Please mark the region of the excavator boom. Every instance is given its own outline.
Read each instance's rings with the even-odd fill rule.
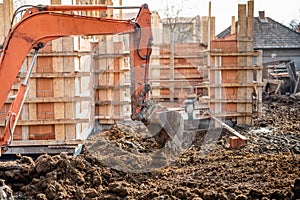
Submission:
[[[96,6],[60,6],[35,6],[28,9],[21,19],[15,26],[11,28],[5,40],[0,59],[0,79],[1,83],[0,92],[0,109],[2,108],[8,96],[10,90],[29,51],[35,48],[36,54],[39,49],[44,47],[46,43],[60,37],[75,35],[88,36],[97,35],[130,34],[131,44],[131,49],[130,53],[132,75],[135,82],[131,89],[132,93],[132,105],[133,108],[132,115],[135,119],[143,109],[143,103],[147,95],[149,85],[146,81],[148,80],[148,67],[151,51],[152,36],[151,25],[151,15],[147,3],[139,7],[139,12],[137,16],[134,20],[122,20],[92,17],[63,13],[60,11],[73,11],[88,10],[92,11],[99,10],[105,10],[112,7],[98,5]],[[7,117],[5,130],[0,136],[0,145],[1,149],[7,146],[11,141],[13,129],[16,125],[28,88],[26,83],[21,85],[20,90],[12,105]]]

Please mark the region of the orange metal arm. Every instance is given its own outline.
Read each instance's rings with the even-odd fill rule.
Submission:
[[[145,84],[147,73],[145,70],[149,63],[152,38],[151,25],[151,14],[146,3],[140,7],[139,13],[134,22],[131,20],[125,20],[107,19],[60,13],[50,11],[93,10],[104,10],[109,7],[103,6],[37,6],[27,10],[20,22],[12,28],[6,37],[0,59],[0,109],[3,107],[9,92],[28,52],[32,49],[40,49],[48,42],[57,38],[72,35],[97,35],[120,34],[131,33],[134,46],[131,46],[131,61],[131,68],[134,69],[136,68],[139,73],[131,73],[140,86]],[[13,104],[18,105],[10,115],[15,115],[15,112],[19,113],[22,107],[26,95],[18,95]],[[7,139],[11,137],[10,133],[5,132],[0,137],[0,147],[7,145]],[[133,116],[142,110],[139,105],[136,110],[133,110]],[[27,85],[25,85],[20,93],[25,94],[27,89]],[[135,91],[143,91],[142,87],[137,88],[131,88]],[[132,103],[137,103],[135,99]]]
[[[36,11],[22,19],[10,32],[6,38],[0,60],[0,78],[1,82],[0,103],[0,108],[2,108],[11,87],[17,75],[28,52],[32,49],[42,47],[47,42],[60,37],[74,35],[99,35],[132,33],[136,31],[137,25],[140,21],[144,23],[138,25],[146,31],[151,31],[150,18],[150,11],[142,6],[140,13],[135,23],[131,21],[118,20],[79,16],[57,13],[43,12]],[[139,16],[146,17],[148,18],[144,20],[139,20]],[[146,37],[152,37],[149,33]],[[151,38],[147,38],[143,40],[151,40]],[[142,39],[145,35],[141,35]],[[147,26],[147,29],[142,26]],[[146,62],[142,60],[141,63]]]
[[[74,6],[66,5],[48,5],[46,6],[41,6],[39,10],[48,11],[93,11],[100,10],[104,11],[108,9],[139,9],[142,7],[132,6],[121,7],[115,6],[97,5],[78,5]]]

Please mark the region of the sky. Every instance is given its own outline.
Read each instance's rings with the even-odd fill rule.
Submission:
[[[212,11],[212,16],[216,16],[216,32],[218,33],[222,31],[226,28],[231,25],[231,17],[236,16],[237,21],[238,4],[245,4],[248,2],[245,0],[181,0],[141,0],[123,0],[123,5],[131,5],[136,4],[140,5],[146,2],[149,6],[150,10],[155,10],[159,11],[162,16],[166,7],[166,2],[173,2],[174,6],[176,5],[181,10],[180,14],[184,17],[194,16],[198,15],[203,16],[208,16],[208,9],[209,1],[211,1]],[[283,25],[288,25],[291,20],[295,19],[300,21],[300,1],[298,0],[254,0],[254,16],[258,16],[258,11],[265,11],[266,17],[270,17],[276,21],[285,24]],[[119,0],[113,0],[114,4],[118,5]]]
[[[122,0],[124,6],[139,6],[145,3],[148,4],[151,11],[157,10],[162,17],[164,17],[164,13],[166,9],[166,3],[168,2],[174,6],[176,10],[180,10],[180,17],[193,17],[197,15],[202,16],[208,16],[208,9],[209,1],[211,1],[212,9],[212,16],[216,16],[216,32],[219,33],[229,26],[231,25],[231,16],[237,16],[238,4],[246,4],[248,0]],[[291,21],[295,19],[300,21],[300,5],[299,0],[254,0],[254,16],[258,16],[258,11],[265,11],[266,17],[270,17],[276,21],[283,24],[288,26]],[[51,0],[21,0],[30,4],[47,4]],[[119,0],[113,0],[114,5],[119,6]],[[62,0],[63,3],[68,4],[73,0]]]

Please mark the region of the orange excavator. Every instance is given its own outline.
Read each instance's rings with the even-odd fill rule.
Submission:
[[[146,106],[146,99],[148,94],[151,89],[148,80],[149,61],[150,59],[152,40],[151,21],[151,15],[147,3],[139,7],[118,7],[98,5],[53,5],[45,6],[41,5],[35,6],[23,6],[16,11],[15,15],[19,12],[25,12],[21,19],[15,26],[11,27],[9,32],[4,42],[0,60],[0,78],[1,82],[0,91],[0,109],[2,108],[8,96],[10,90],[20,70],[24,60],[30,51],[34,49],[34,55],[26,76],[24,81],[21,85],[15,98],[7,114],[5,122],[5,128],[0,137],[0,143],[1,153],[5,152],[8,148],[12,141],[14,131],[27,93],[29,88],[28,83],[36,58],[40,49],[44,47],[46,43],[60,37],[75,35],[87,36],[117,34],[130,34],[130,39],[131,87],[131,100],[132,114],[131,118],[134,120],[147,121],[145,118],[149,105]],[[72,14],[67,14],[63,11],[104,11],[108,9],[116,9],[121,9],[125,8],[134,9],[139,9],[137,17],[132,20],[122,20],[91,17]]]

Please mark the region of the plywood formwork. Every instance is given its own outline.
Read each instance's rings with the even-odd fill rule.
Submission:
[[[152,55],[150,78],[150,82],[152,82],[152,98],[161,101],[168,101],[172,92],[175,98],[175,102],[181,101],[185,98],[194,97],[198,94],[203,92],[202,88],[199,89],[203,84],[204,75],[202,70],[198,67],[204,65],[204,58],[200,52],[204,50],[196,43],[179,43],[175,45],[174,68],[174,80],[170,80],[170,53],[168,47],[154,47]],[[172,82],[174,85],[174,91],[171,91],[170,86]]]
[[[211,40],[209,57],[210,61],[209,76],[210,80],[209,89],[209,94],[210,98],[209,103],[211,111],[216,115],[222,118],[229,118],[234,120],[238,124],[246,124],[251,125],[254,119],[258,116],[261,111],[261,101],[262,95],[261,91],[262,85],[262,72],[261,53],[253,50],[253,16],[254,2],[249,0],[247,4],[239,4],[238,9],[238,32],[224,39]]]
[[[129,47],[128,36],[94,36],[92,37],[67,37],[58,39],[49,43],[40,51],[29,82],[29,94],[25,101],[20,119],[15,131],[13,146],[48,145],[75,145],[80,144],[94,125],[94,120],[99,120],[100,124],[113,124],[117,120],[130,117],[130,83],[129,60]],[[33,57],[33,52],[30,52],[25,60],[19,76],[12,88],[10,96],[16,95],[19,86],[25,75]],[[81,12],[78,14],[100,17],[113,17],[112,9],[105,12],[101,11],[97,12]],[[0,112],[1,125],[0,130],[3,130],[5,116],[13,99],[9,98],[4,107]],[[71,1],[75,4],[103,4],[112,5],[112,0],[87,1],[83,0]],[[52,0],[51,4],[61,4],[61,0]]]
[[[209,45],[209,41],[214,38],[215,26],[215,18],[210,16],[208,17],[202,17],[200,23],[194,23],[192,28],[194,40],[193,42],[175,42],[174,46],[173,48],[168,39],[162,38],[168,30],[163,29],[163,25],[157,13],[153,13],[152,22],[153,33],[154,37],[150,68],[150,80],[152,87],[152,92],[150,97],[160,102],[164,102],[165,105],[178,107],[186,98],[195,98],[198,94],[207,95],[207,68],[205,67],[207,64],[206,50]],[[169,102],[173,102],[170,105]]]
[[[37,60],[35,69],[30,80],[30,93],[25,105],[24,104],[23,116],[27,115],[26,117],[29,121],[20,122],[19,124],[24,123],[23,128],[28,134],[28,140],[53,140],[53,143],[58,140],[63,141],[81,139],[80,135],[84,130],[82,129],[87,129],[89,124],[89,115],[81,115],[84,109],[84,103],[90,101],[89,94],[83,94],[80,87],[76,87],[75,82],[89,75],[88,71],[77,71],[81,69],[80,62],[82,52],[74,52],[74,38],[69,37],[67,38],[61,38],[49,43],[46,47],[42,49]],[[30,54],[28,57],[28,62],[32,59]],[[27,108],[28,112],[24,112]]]
[[[94,78],[95,100],[95,118],[99,120],[100,124],[113,124],[117,120],[122,120],[130,117],[130,78],[129,57],[128,38],[127,34],[122,36],[104,36],[102,41],[94,43],[96,54],[94,55],[93,60],[94,64],[93,69]]]
[[[130,117],[130,113],[131,109],[130,104],[130,80],[129,57],[129,37],[126,35],[117,35],[113,36],[105,35],[104,36],[96,37],[91,41],[91,49],[94,53],[91,59],[91,89],[92,93],[93,115],[90,121],[97,120],[101,124],[105,125],[108,124],[113,124],[118,120],[122,120]],[[112,0],[102,1],[89,1],[87,2],[93,4],[97,3],[109,5],[113,5]],[[109,10],[104,13],[99,14],[103,17],[113,18],[113,10]],[[99,13],[88,13],[93,16],[98,16]]]
[[[33,72],[29,81],[29,94],[25,101],[20,119],[13,137],[14,139],[13,146],[48,145],[61,146],[59,145],[75,146],[82,143],[82,141],[88,133],[94,122],[94,109],[92,96],[94,93],[90,81],[91,77],[92,52],[90,44],[92,38],[74,37],[67,37],[58,39],[48,43],[44,48],[40,50]],[[24,78],[32,59],[32,52],[30,52],[25,60],[19,75],[10,92],[10,96],[15,95],[20,83]],[[12,99],[9,98],[0,113],[1,124],[3,130],[4,119]],[[60,0],[52,0],[51,4],[61,4]],[[77,1],[78,5],[86,2]]]

